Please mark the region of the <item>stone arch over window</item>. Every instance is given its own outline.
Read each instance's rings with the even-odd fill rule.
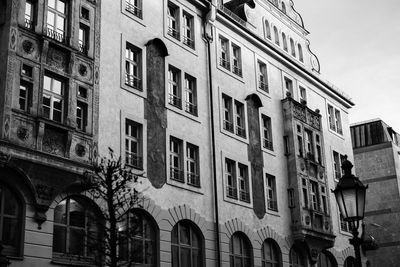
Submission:
[[[303,52],[301,44],[299,42],[298,47],[299,60],[302,62],[304,62],[303,56]]]
[[[292,56],[296,57],[296,54],[294,41],[291,37],[290,40],[291,54]]]
[[[54,209],[53,244],[53,261],[58,262],[66,262],[83,264],[93,264],[100,260],[101,251],[102,247],[98,245],[102,243],[101,230],[102,216],[97,206],[89,199],[81,195],[71,195],[61,200]]]
[[[266,21],[265,19],[265,36],[269,39],[271,39],[271,31],[270,24],[267,19]]]
[[[253,262],[253,256],[251,243],[247,236],[242,232],[237,231],[233,234],[230,239],[229,245],[230,265],[231,266],[239,267],[252,266]]]
[[[305,267],[306,265],[306,261],[305,257],[299,248],[295,246],[292,246],[289,253],[289,266],[292,267]]]
[[[353,256],[349,256],[345,259],[344,263],[344,267],[354,267],[358,266],[356,264],[356,260]]]
[[[262,257],[262,266],[281,267],[282,265],[282,254],[279,246],[276,241],[270,238],[269,238],[264,241],[261,251]]]
[[[321,252],[319,256],[318,261],[316,266],[319,267],[338,267],[335,257],[328,251],[325,250]]]
[[[204,247],[204,237],[202,233],[195,223],[189,220],[180,220],[173,228],[171,234],[171,246],[172,262],[172,266],[181,267],[205,266]]]
[[[278,30],[276,26],[273,27],[274,35],[274,40],[277,45],[278,45],[280,44],[279,39],[279,35]]]
[[[283,31],[282,33],[282,38],[283,48],[286,52],[288,51],[288,47],[286,35]]]

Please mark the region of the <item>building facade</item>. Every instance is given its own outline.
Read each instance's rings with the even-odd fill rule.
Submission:
[[[340,219],[331,190],[340,176],[340,155],[352,156],[348,111],[354,105],[349,98],[321,77],[319,61],[312,52],[301,16],[294,9],[292,1],[210,1],[162,0],[158,1],[126,0],[117,1],[71,0],[8,1],[1,2],[0,14],[1,44],[1,98],[1,168],[0,172],[1,220],[0,228],[4,254],[12,260],[12,266],[96,265],[98,257],[90,251],[85,234],[90,231],[91,218],[98,216],[95,202],[80,189],[79,184],[94,158],[107,155],[109,148],[122,157],[124,164],[133,170],[145,173],[137,189],[144,195],[141,205],[131,209],[144,229],[129,246],[119,249],[120,256],[135,262],[137,266],[353,266],[353,250],[348,241],[350,234]]]
[[[379,246],[379,250],[375,251],[368,251],[367,255],[372,266],[380,265],[385,266],[397,266],[400,259],[398,253],[399,247],[400,233],[398,228],[395,223],[399,216],[399,200],[400,202],[399,189],[399,147],[400,135],[392,128],[380,119],[361,122],[351,125],[351,133],[354,152],[354,160],[357,175],[363,183],[368,185],[367,197],[365,215],[365,222],[366,232],[374,237]]]

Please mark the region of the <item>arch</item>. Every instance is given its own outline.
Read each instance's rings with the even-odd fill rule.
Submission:
[[[353,267],[357,266],[356,264],[356,260],[353,256],[349,256],[345,259],[344,264],[343,266],[346,267]]]
[[[306,260],[303,253],[301,251],[296,245],[293,245],[289,253],[289,266],[292,267],[305,267],[306,265]]]
[[[174,226],[171,232],[171,244],[172,262],[172,266],[186,267],[199,266],[205,266],[205,251],[204,236],[200,229],[196,224],[189,220],[185,219],[177,222]]]
[[[320,254],[318,258],[317,265],[315,266],[320,267],[338,267],[337,262],[334,256],[329,251],[325,250],[323,250]]]
[[[292,56],[296,57],[295,45],[293,40],[291,37],[290,40],[291,54]]]
[[[25,203],[30,203],[37,204],[37,193],[34,185],[32,181],[28,175],[15,163],[12,160],[7,167],[0,168],[0,180],[7,184],[9,186],[16,192],[21,195],[19,196],[24,199]]]
[[[275,43],[278,45],[280,45],[279,38],[278,30],[276,26],[274,26],[273,29],[274,33]]]
[[[202,233],[206,233],[207,231],[205,218],[201,216],[197,213],[191,208],[187,205],[186,204],[171,208],[168,210],[170,215],[172,219],[171,223],[171,227],[181,220],[189,220],[193,222],[200,230]]]
[[[303,56],[303,52],[301,44],[299,42],[298,47],[299,60],[302,62],[304,62]]]
[[[268,21],[269,20],[265,20],[265,36],[269,39],[271,39],[271,30],[270,25]]]
[[[282,253],[280,248],[276,241],[270,238],[267,238],[263,243],[261,250],[262,258],[262,266],[281,267],[282,265]]]
[[[249,95],[245,98],[246,101],[250,100],[254,102],[255,106],[258,108],[263,107],[263,105],[261,99],[257,94],[254,93]]]
[[[283,32],[282,33],[282,38],[283,48],[287,53],[288,49],[286,34]]]
[[[253,264],[253,249],[251,243],[249,239],[246,235],[245,233],[238,231],[234,233],[233,233],[230,239],[229,244],[230,265],[233,266],[238,266],[242,267],[247,266],[252,266]]]
[[[159,51],[160,55],[160,56],[165,57],[169,55],[168,50],[165,44],[162,40],[158,38],[154,38],[154,39],[148,41],[145,45],[146,46],[154,45],[153,46]]]
[[[281,5],[281,9],[284,14],[286,14],[286,7],[284,2],[282,1]]]
[[[290,247],[288,240],[286,240],[279,234],[273,229],[269,226],[267,226],[258,230],[257,231],[257,235],[258,237],[257,242],[260,244],[260,248],[266,239],[271,239],[275,241],[273,242],[276,242],[280,249],[282,253],[287,254],[289,253]]]

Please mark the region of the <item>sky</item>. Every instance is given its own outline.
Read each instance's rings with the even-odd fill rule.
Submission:
[[[385,0],[381,1],[371,0],[293,0],[295,9],[301,14],[305,27],[310,33],[307,38],[311,41],[310,48],[319,59],[321,67],[321,75],[350,96],[355,106],[349,110],[349,117],[351,123],[378,118],[382,119],[397,132],[400,133],[400,96],[400,0]]]

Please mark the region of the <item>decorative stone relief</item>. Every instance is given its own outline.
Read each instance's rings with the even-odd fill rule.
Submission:
[[[78,155],[80,157],[84,157],[86,153],[86,149],[85,145],[80,143],[81,144],[77,144],[75,147],[75,151],[76,155]]]
[[[68,63],[68,56],[66,52],[60,50],[53,47],[49,47],[47,59],[47,64],[48,64],[62,71],[67,71]]]
[[[16,28],[12,27],[11,26],[10,33],[9,46],[10,50],[15,52],[16,51],[17,37],[17,32]]]
[[[88,69],[86,65],[81,63],[82,64],[79,64],[78,68],[78,72],[82,77],[86,77],[88,73]]]
[[[45,152],[60,156],[65,156],[65,146],[66,142],[65,138],[65,134],[61,131],[55,129],[49,128],[46,127],[44,133],[42,144],[42,150]]]
[[[293,105],[293,115],[295,118],[304,122],[306,122],[306,113],[304,108],[297,105]]]
[[[29,130],[26,128],[22,126],[20,126],[19,128],[18,126],[17,132],[17,136],[20,140],[25,141],[29,138]]]
[[[24,40],[22,43],[22,47],[24,52],[28,54],[32,54],[34,52],[35,48],[35,47],[32,41],[30,40]]]
[[[10,115],[8,114],[5,115],[4,128],[4,137],[5,139],[9,139],[10,135]]]

